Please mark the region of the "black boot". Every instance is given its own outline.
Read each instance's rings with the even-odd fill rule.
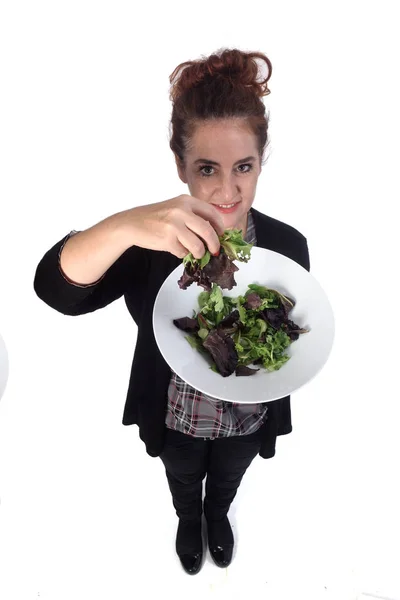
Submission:
[[[228,566],[231,562],[232,558],[234,543],[233,533],[227,515],[221,520],[215,521],[211,520],[207,520],[208,540],[209,549],[212,557],[217,566],[224,568]]]
[[[203,555],[202,530],[202,522],[200,517],[199,519],[192,521],[185,521],[179,520],[176,541],[176,550],[184,570],[189,574],[196,574],[201,570]]]

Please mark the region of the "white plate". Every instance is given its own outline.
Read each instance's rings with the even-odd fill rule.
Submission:
[[[9,366],[8,355],[6,347],[2,337],[0,336],[0,400],[5,390],[8,378],[9,370]]]
[[[253,376],[223,376],[211,370],[206,360],[196,349],[192,348],[185,338],[188,334],[178,329],[173,323],[173,319],[193,316],[193,310],[198,311],[198,296],[204,289],[194,283],[186,290],[181,290],[177,283],[183,272],[183,265],[179,265],[165,280],[158,293],[153,310],[153,324],[156,341],[162,355],[173,371],[194,388],[213,398],[240,403],[258,403],[272,401],[291,394],[313,379],[320,371],[328,359],[334,341],[334,315],[327,296],[317,281],[309,272],[294,261],[276,252],[258,247],[252,247],[251,258],[248,263],[236,263],[239,269],[234,275],[237,285],[231,290],[222,290],[224,295],[236,296],[245,294],[248,284],[256,283],[275,289],[295,300],[296,304],[288,316],[299,326],[310,330],[289,346],[287,352],[291,358],[277,371],[269,372],[262,368]]]

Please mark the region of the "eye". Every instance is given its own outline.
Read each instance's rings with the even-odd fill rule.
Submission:
[[[203,172],[203,169],[213,169],[213,167],[211,166],[204,166],[199,168],[200,175],[203,177],[208,177],[210,176],[209,172],[208,174]]]
[[[251,164],[242,164],[241,166],[240,164],[238,168],[243,167],[248,167],[250,168],[246,171],[241,171],[242,173],[246,173],[250,172],[253,168],[253,165]]]
[[[213,174],[211,173],[204,173],[203,170],[206,169],[213,169],[215,168],[210,165],[205,165],[201,167],[200,166],[199,171],[201,176],[204,177],[209,177]],[[248,167],[248,170],[245,171],[241,170],[240,173],[248,173],[253,169],[253,165],[251,164],[241,164],[243,165],[239,165],[238,170],[242,167]]]

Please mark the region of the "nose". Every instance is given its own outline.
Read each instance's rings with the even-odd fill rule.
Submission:
[[[228,176],[223,177],[222,181],[215,191],[215,201],[220,204],[228,204],[234,202],[239,192],[237,185],[234,180],[232,176],[226,175]]]

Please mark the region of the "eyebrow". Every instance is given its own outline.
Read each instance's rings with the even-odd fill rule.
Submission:
[[[211,165],[220,166],[218,162],[206,159],[198,159],[193,163],[195,164],[202,163],[206,163]],[[240,163],[247,162],[252,160],[256,161],[256,158],[252,156],[247,157],[239,160],[234,163],[234,166]]]

